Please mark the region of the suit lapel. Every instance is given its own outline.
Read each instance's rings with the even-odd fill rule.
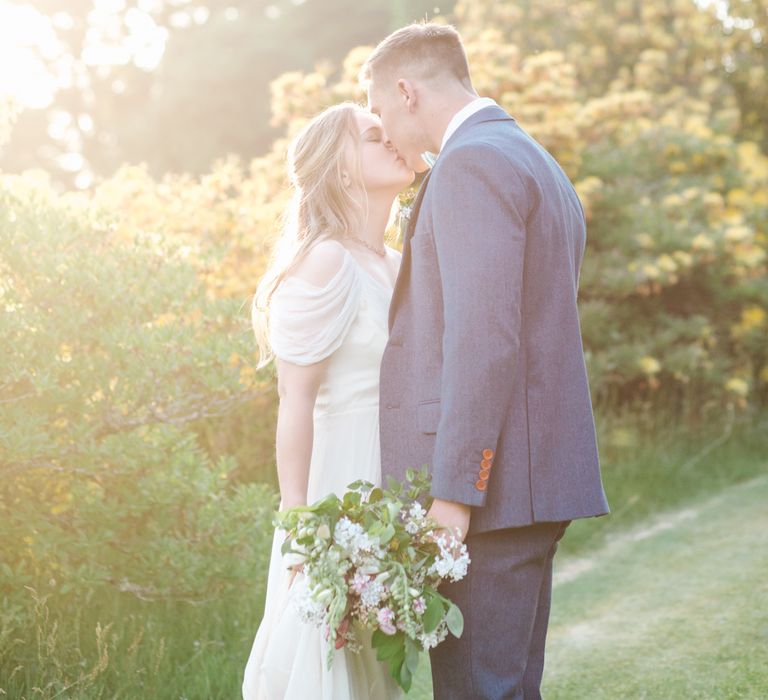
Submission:
[[[411,207],[411,211],[408,224],[406,228],[406,239],[410,239],[412,237],[418,215],[424,195],[426,191],[427,185],[432,173],[431,168],[424,178],[414,201]]]
[[[407,283],[409,275],[411,254],[410,251],[410,241],[414,232],[418,215],[432,170],[430,170],[424,178],[411,208],[411,211],[404,235],[402,256],[401,263],[393,292],[392,299],[389,310],[389,330],[391,331],[398,302],[404,287]]]

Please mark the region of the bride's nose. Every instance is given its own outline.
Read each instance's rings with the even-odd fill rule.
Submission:
[[[391,151],[395,151],[396,149],[385,132],[382,136],[384,144],[387,149]]]

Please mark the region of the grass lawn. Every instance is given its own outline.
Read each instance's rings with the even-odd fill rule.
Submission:
[[[556,561],[556,576],[543,693],[548,700],[690,699],[767,698],[768,686],[768,475],[734,485],[715,496],[652,518],[607,540],[601,548],[583,557],[560,555]],[[432,698],[428,664],[424,663],[408,698]]]
[[[738,698],[768,698],[768,469],[768,421],[765,417],[731,432],[713,430],[694,438],[674,427],[653,432],[650,440],[638,432],[634,444],[619,432],[620,440],[610,441],[616,427],[604,425],[603,475],[612,510],[611,517],[578,521],[569,528],[558,555],[544,690],[547,700]],[[20,597],[0,600],[0,700],[234,700],[239,697],[243,669],[262,613],[261,585],[266,570],[254,569],[254,591],[242,591],[199,605],[177,602],[147,602],[105,587],[86,600],[75,600],[50,589],[35,607],[32,624],[14,625]],[[426,655],[409,697],[423,700],[433,697]]]

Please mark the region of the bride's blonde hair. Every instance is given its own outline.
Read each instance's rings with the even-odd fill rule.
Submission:
[[[316,242],[327,239],[339,239],[359,229],[364,221],[366,208],[365,189],[353,186],[362,182],[360,155],[360,140],[355,115],[365,111],[358,105],[347,102],[326,109],[307,123],[291,143],[288,152],[288,171],[294,195],[284,213],[282,231],[275,245],[269,265],[257,288],[252,305],[252,322],[260,357],[258,368],[268,364],[273,355],[268,340],[269,308],[271,297],[284,278],[293,270]],[[345,185],[344,172],[349,174],[352,185]]]

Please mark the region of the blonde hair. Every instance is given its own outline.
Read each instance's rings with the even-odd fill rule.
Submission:
[[[271,260],[254,296],[252,306],[252,322],[260,357],[258,368],[268,364],[273,356],[269,341],[269,308],[271,297],[280,284],[318,241],[329,239],[339,239],[359,229],[365,218],[367,206],[363,187],[346,187],[342,174],[349,171],[353,183],[361,185],[360,140],[355,115],[364,111],[360,106],[350,102],[345,102],[327,109],[310,120],[291,143],[288,153],[288,170],[293,191],[293,197],[284,214],[282,232],[276,243]],[[350,143],[353,147],[353,162],[348,162],[347,154]]]
[[[394,32],[381,41],[367,59],[361,68],[359,75],[360,83],[364,85],[372,80],[374,74],[385,74],[391,78],[393,72],[404,71],[416,72],[422,79],[439,75],[448,74],[460,82],[468,89],[472,89],[469,66],[463,44],[459,33],[453,26],[435,23],[420,22],[408,25]],[[409,77],[402,74],[395,77]]]

